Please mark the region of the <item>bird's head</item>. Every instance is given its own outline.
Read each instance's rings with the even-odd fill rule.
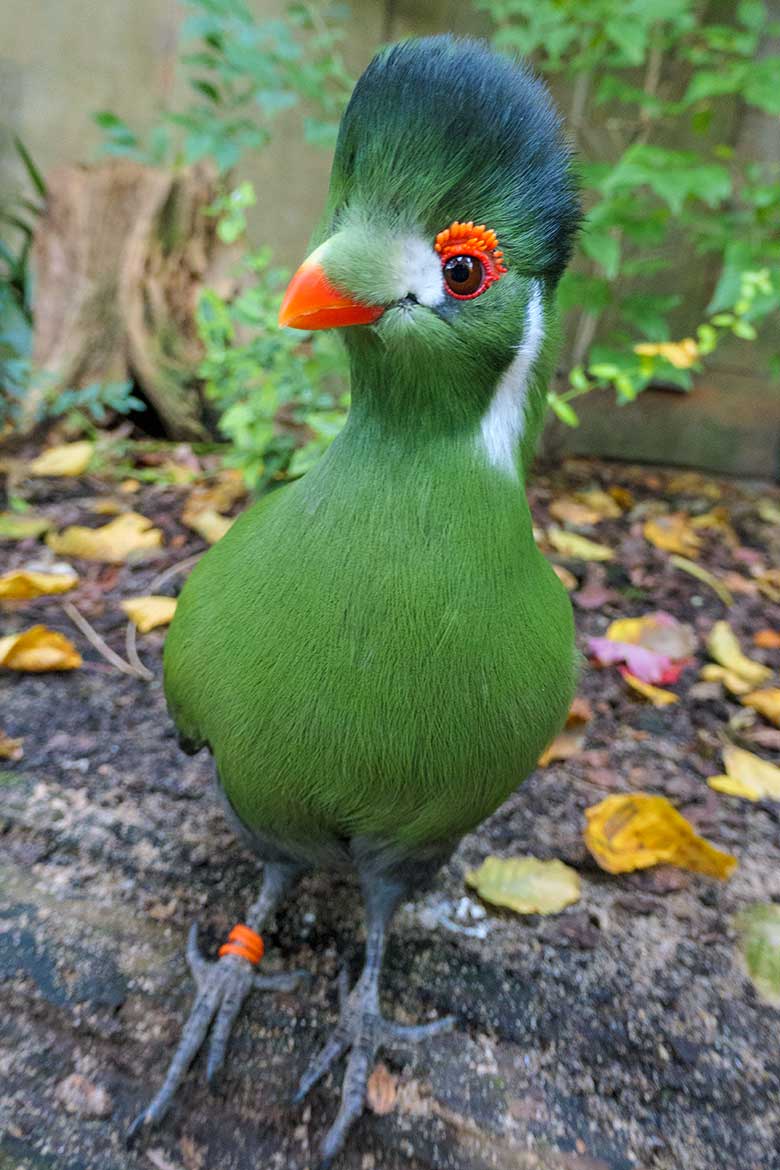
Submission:
[[[280,323],[302,329],[344,328],[356,398],[364,391],[386,415],[433,414],[452,428],[485,415],[501,377],[519,364],[527,382],[544,353],[553,290],[567,262],[580,212],[567,149],[547,89],[525,66],[499,55],[481,43],[444,36],[404,42],[378,54],[359,81],[341,123],[326,210],[313,251],[292,278],[281,309]]]

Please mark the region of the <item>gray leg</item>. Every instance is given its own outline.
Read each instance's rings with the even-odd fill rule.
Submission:
[[[160,1090],[151,1102],[134,1120],[127,1133],[127,1140],[131,1141],[141,1129],[159,1123],[168,1111],[174,1096],[211,1028],[211,1035],[207,1064],[207,1079],[212,1085],[223,1065],[232,1028],[246,998],[253,988],[268,990],[293,990],[306,976],[306,972],[272,975],[258,975],[251,963],[236,954],[226,954],[213,963],[204,959],[197,947],[197,925],[193,924],[189,934],[186,957],[196,984],[196,998]],[[265,864],[262,887],[257,899],[249,908],[245,921],[250,928],[259,933],[278,906],[285,892],[301,871],[297,866],[278,862]]]
[[[367,1082],[379,1049],[428,1039],[453,1027],[453,1018],[449,1017],[424,1025],[408,1027],[387,1021],[381,1015],[379,1003],[379,980],[389,922],[401,898],[408,892],[405,884],[387,877],[366,874],[363,882],[367,919],[367,936],[364,966],[360,978],[351,992],[347,991],[345,974],[340,981],[340,1020],[332,1035],[304,1073],[293,1101],[299,1102],[345,1052],[349,1051],[338,1114],[321,1145],[321,1160],[318,1170],[326,1170],[343,1148],[349,1130],[363,1111]]]

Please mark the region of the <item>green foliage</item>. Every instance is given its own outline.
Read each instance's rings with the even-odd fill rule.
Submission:
[[[93,383],[81,388],[61,391],[48,403],[47,414],[53,418],[66,416],[71,424],[79,424],[82,429],[88,429],[91,424],[101,426],[107,421],[109,411],[123,416],[133,411],[142,411],[146,408],[144,402],[132,394],[132,382],[124,381],[113,383]]]
[[[780,167],[748,161],[731,144],[734,101],[776,116],[780,111],[780,56],[759,52],[762,38],[776,34],[761,0],[741,0],[728,24],[711,20],[711,9],[691,0],[591,0],[475,0],[475,6],[493,17],[497,46],[530,56],[545,75],[560,74],[571,96],[566,122],[578,148],[587,212],[581,244],[588,261],[563,276],[561,303],[571,315],[571,390],[550,400],[562,421],[577,424],[570,400],[607,381],[616,387],[619,401],[629,401],[654,378],[688,388],[691,368],[678,368],[659,355],[653,362],[635,352],[637,342],[664,343],[673,337],[674,315],[683,298],[663,284],[671,270],[678,277],[681,251],[712,274],[712,298],[703,312],[711,317],[699,329],[697,360],[707,355],[727,331],[749,341],[780,307]],[[682,141],[695,145],[684,151],[664,144]],[[728,310],[735,320],[718,325],[718,315]],[[604,344],[592,346],[597,327]]]
[[[103,151],[161,165],[192,164],[207,158],[215,162],[221,174],[234,168],[246,152],[260,150],[271,138],[270,125],[281,112],[301,106],[305,141],[330,148],[334,144],[339,115],[353,84],[344,67],[338,47],[349,11],[342,3],[290,2],[281,19],[259,21],[244,0],[183,0],[190,13],[182,29],[183,47],[180,59],[192,97],[184,108],[165,111],[145,140],[112,111],[101,111],[93,117],[104,133]]]
[[[226,301],[213,290],[204,291],[198,307],[197,325],[206,352],[198,373],[204,379],[207,397],[214,403],[220,416],[219,427],[234,449],[228,461],[242,469],[251,488],[259,487],[285,474],[301,475],[318,457],[342,427],[347,406],[343,354],[337,337],[330,333],[307,333],[278,327],[278,312],[289,273],[270,266],[269,248],[248,254],[243,261],[244,274],[252,280],[234,300]]]

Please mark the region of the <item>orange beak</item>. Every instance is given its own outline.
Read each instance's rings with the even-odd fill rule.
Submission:
[[[329,281],[314,254],[303,262],[292,278],[286,290],[279,314],[279,325],[304,330],[313,330],[371,323],[379,318],[385,310],[382,306],[371,306],[360,303],[336,290]]]

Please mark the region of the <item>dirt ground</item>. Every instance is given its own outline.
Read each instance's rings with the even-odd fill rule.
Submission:
[[[780,763],[780,732],[696,675],[706,656],[702,648],[680,680],[678,704],[657,710],[630,692],[617,670],[584,666],[580,691],[594,709],[581,752],[538,772],[460,848],[432,891],[400,913],[389,949],[383,988],[386,1009],[405,1022],[454,1012],[457,1028],[391,1068],[399,1090],[391,1112],[363,1115],[339,1164],[345,1170],[773,1170],[780,1168],[780,1012],[760,1002],[740,963],[733,917],[749,903],[780,898],[780,805],[719,796],[704,781],[719,771],[720,733],[727,727],[742,745]],[[358,970],[362,932],[359,901],[350,882],[324,874],[307,878],[267,935],[267,970],[304,967],[313,975],[310,991],[252,996],[237,1027],[221,1092],[209,1094],[199,1060],[164,1125],[130,1152],[122,1144],[125,1128],[159,1083],[193,993],[182,952],[189,923],[200,920],[203,948],[210,955],[258,889],[257,866],[226,828],[213,791],[209,758],[182,756],[166,714],[160,685],[162,630],[138,638],[140,656],[155,674],[151,683],[119,673],[87,642],[52,596],[3,613],[2,634],[41,621],[73,638],[86,660],[80,671],[36,675],[2,671],[2,729],[24,739],[24,757],[0,771],[0,1170],[301,1170],[315,1165],[318,1142],[337,1107],[337,1080],[328,1077],[302,1108],[288,1104],[297,1078],[335,1020],[335,978],[343,961]],[[674,472],[577,461],[535,481],[531,503],[541,528],[553,497],[580,488],[621,486],[633,496],[624,515],[583,533],[618,550],[604,567],[556,557],[579,581],[575,607],[581,648],[613,619],[663,608],[694,627],[702,641],[715,620],[727,617],[752,656],[780,669],[780,651],[751,649],[751,636],[760,627],[780,628],[780,608],[755,588],[754,565],[780,565],[780,528],[760,518],[756,501],[780,498],[768,485],[706,481]],[[707,838],[740,858],[735,875],[723,883],[667,867],[616,877],[601,871],[582,843],[583,810],[612,793],[640,790],[667,795]],[[112,648],[123,656],[126,621],[117,600],[146,593],[155,575],[205,547],[178,519],[185,489],[151,484],[131,504],[165,530],[165,548],[146,562],[115,567],[73,561],[83,579],[71,600]],[[489,854],[562,858],[582,876],[583,900],[556,917],[522,917],[483,908],[464,887],[463,874]],[[738,542],[706,532],[700,563],[730,582],[736,599],[729,612],[708,586],[682,572],[642,537],[642,519],[658,508],[700,513],[725,508]],[[106,522],[91,509],[110,484],[85,479],[30,481],[26,499],[58,524]],[[28,563],[43,545],[30,540],[0,545],[3,569]],[[84,1078],[81,1098],[65,1102],[62,1083],[75,1072]],[[162,590],[176,593],[184,576],[179,573]]]

